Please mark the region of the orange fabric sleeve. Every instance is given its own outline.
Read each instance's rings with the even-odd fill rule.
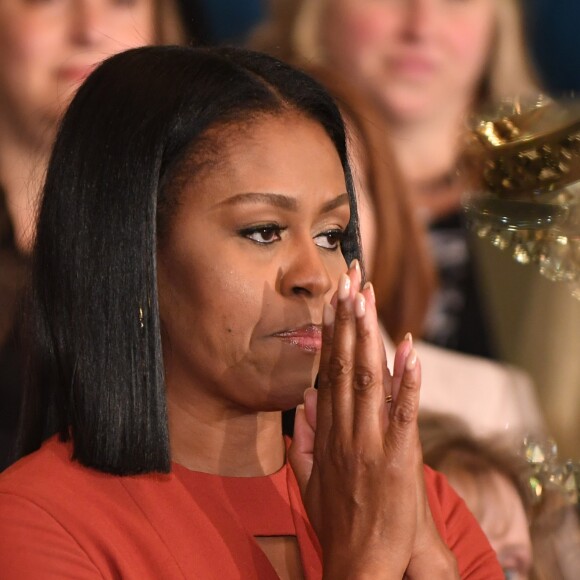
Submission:
[[[89,580],[102,579],[102,575],[76,541],[62,525],[43,509],[27,499],[11,494],[0,493],[0,547],[1,577],[10,580],[66,579]]]

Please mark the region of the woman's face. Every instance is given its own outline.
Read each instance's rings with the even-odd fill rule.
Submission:
[[[350,213],[343,170],[335,147],[321,126],[295,113],[279,117],[269,116],[243,127],[230,127],[212,134],[221,153],[202,167],[180,193],[180,204],[158,251],[158,280],[166,379],[169,398],[185,400],[207,411],[207,404],[222,409],[250,411],[289,409],[302,401],[304,389],[312,385],[319,361],[323,304],[329,301],[346,264],[338,242],[349,221]]]
[[[322,35],[323,45],[329,61],[340,70],[363,85],[377,97],[394,121],[405,122],[420,120],[438,113],[444,108],[456,104],[463,107],[473,98],[481,81],[491,48],[495,16],[495,0],[329,0],[328,12],[324,20]]]
[[[52,129],[76,88],[95,66],[109,56],[129,48],[154,43],[154,0],[1,0],[0,5],[0,107],[11,122],[17,123],[24,136]]]
[[[482,529],[498,557],[499,561],[509,580],[524,580],[529,577],[532,563],[532,551],[529,525],[521,498],[514,486],[504,475],[496,471],[480,476],[479,482],[473,475],[458,470],[449,474],[449,481],[476,516]]]

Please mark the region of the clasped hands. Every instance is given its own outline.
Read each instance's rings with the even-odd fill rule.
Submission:
[[[380,579],[459,578],[455,559],[440,537],[433,521],[425,490],[422,459],[417,422],[421,374],[419,361],[410,335],[397,347],[392,375],[388,368],[376,310],[373,288],[369,283],[361,289],[361,270],[355,260],[347,272],[341,276],[337,293],[324,311],[322,348],[317,390],[309,389],[305,392],[305,403],[297,409],[293,441],[289,453],[289,459],[298,480],[306,510],[322,546],[324,578],[367,578]]]

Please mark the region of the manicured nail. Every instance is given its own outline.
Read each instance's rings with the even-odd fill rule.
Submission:
[[[365,298],[360,292],[355,295],[354,305],[355,315],[358,318],[363,318],[365,314],[366,310],[366,302]]]
[[[372,299],[372,303],[376,303],[376,299],[375,295],[374,288],[371,282],[366,282],[364,286],[363,285],[363,290],[368,290]]]
[[[335,311],[333,307],[329,304],[324,304],[323,311],[323,324],[326,326],[330,326],[334,323],[335,315]]]
[[[404,338],[404,340],[407,340],[411,343],[411,347],[413,344],[413,338],[411,333],[409,332],[407,332]]]
[[[342,274],[339,281],[338,290],[338,296],[339,300],[344,301],[349,297],[350,293],[350,289],[351,283],[350,278],[346,274]]]
[[[412,349],[409,354],[406,361],[405,368],[407,371],[411,371],[415,369],[417,361],[417,355],[416,350]]]
[[[360,275],[361,271],[360,264],[358,260],[359,259],[353,259],[350,265],[350,268],[348,269],[353,269],[357,271]]]

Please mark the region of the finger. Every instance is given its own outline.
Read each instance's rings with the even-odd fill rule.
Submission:
[[[380,354],[382,370],[385,381],[389,382],[391,378],[391,373],[388,367],[387,353],[383,336],[383,331],[380,324],[378,324],[378,311],[377,314],[377,323],[379,327],[379,331],[377,335],[377,348]],[[373,285],[368,281],[364,286],[362,292],[368,302],[376,309],[376,299]],[[385,390],[385,394],[389,394],[391,392],[390,388]],[[390,387],[390,384],[386,385]]]
[[[316,432],[317,424],[317,401],[318,393],[316,389],[311,387],[305,390],[304,397],[304,407],[305,411],[306,419],[311,428]]]
[[[376,310],[373,304],[368,302],[363,294],[358,293],[355,298],[356,337],[354,377],[353,439],[355,447],[359,449],[372,448],[376,445],[381,445],[383,440],[382,421],[382,413],[384,406],[384,397],[382,363],[380,351],[377,347],[377,337],[379,330]]]
[[[397,397],[393,402],[388,429],[384,442],[396,453],[409,452],[415,454],[418,437],[418,428],[417,423],[420,387],[420,363],[415,350],[411,349],[407,355]]]
[[[329,370],[332,353],[334,332],[335,310],[330,304],[325,304],[323,314],[321,357],[318,378],[318,385],[316,405],[316,423],[315,448],[320,452],[326,447],[326,443],[332,424],[332,401],[331,382],[329,374]]]
[[[399,393],[401,383],[405,370],[405,365],[410,352],[413,347],[413,341],[411,333],[407,333],[405,336],[403,341],[398,345],[396,350],[393,371],[392,388],[391,390],[393,401],[396,401]]]
[[[307,419],[304,405],[299,405],[296,410],[293,439],[288,452],[289,460],[297,480],[302,494],[304,494],[312,473],[314,448],[315,432]]]
[[[351,280],[351,287],[350,296],[353,301],[355,296],[359,292],[360,292],[362,280],[362,273],[359,261],[355,258],[351,263],[349,269],[348,274]]]
[[[385,433],[388,427],[389,417],[393,395],[393,378],[388,365],[388,361],[386,343],[384,334],[384,330],[379,323],[379,331],[377,334],[377,349],[381,361],[381,365],[383,380],[383,386],[384,402],[382,416],[382,432]],[[376,310],[376,300],[373,285],[368,281],[363,288],[363,293],[369,302],[373,304]],[[377,319],[378,321],[378,312]]]
[[[339,282],[338,295],[338,301],[335,315],[332,351],[328,366],[328,379],[331,385],[332,398],[332,423],[339,436],[349,439],[352,435],[352,387],[354,363],[354,348],[356,340],[356,335],[353,303],[350,296],[351,284],[351,278],[343,273]]]

